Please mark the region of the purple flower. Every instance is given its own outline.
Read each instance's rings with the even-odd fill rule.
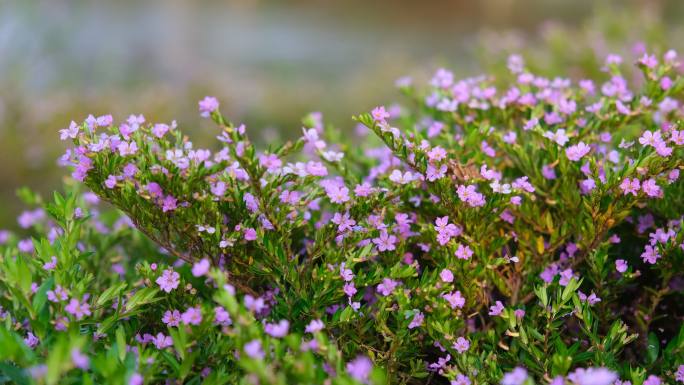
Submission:
[[[177,199],[171,195],[167,195],[163,200],[162,205],[162,211],[165,212],[172,211],[176,209],[177,207]]]
[[[71,356],[72,362],[76,368],[78,368],[82,370],[87,370],[89,367],[89,358],[85,355],[80,352],[80,350],[75,348],[71,352]]]
[[[264,351],[262,349],[262,345],[260,340],[256,339],[251,341],[244,345],[244,350],[246,354],[250,357],[254,359],[263,359],[265,355]]]
[[[74,139],[78,136],[80,127],[73,121],[71,121],[69,128],[59,130],[60,136],[60,140],[65,140],[69,138]]]
[[[187,325],[199,325],[202,320],[202,315],[199,307],[189,307],[181,316],[182,322]]]
[[[654,375],[649,375],[647,379],[643,382],[643,385],[661,385],[662,383],[662,381],[658,376]]]
[[[372,369],[372,363],[370,359],[364,356],[359,356],[346,364],[346,372],[353,378],[363,383],[367,384],[369,380],[369,376]]]
[[[419,311],[413,317],[412,321],[409,323],[408,328],[411,329],[418,327],[422,325],[424,321],[424,315],[423,313]]]
[[[215,317],[215,323],[219,325],[227,326],[232,324],[232,320],[229,314],[223,307],[219,306],[214,309]]]
[[[459,244],[455,253],[455,254],[459,259],[463,259],[466,260],[470,259],[473,254],[473,251],[466,245]]]
[[[386,230],[383,230],[379,237],[372,239],[372,241],[377,247],[379,252],[390,251],[395,250],[395,244],[397,239],[396,236],[388,234]]]
[[[81,320],[85,316],[91,316],[90,306],[87,302],[80,303],[77,299],[73,298],[69,302],[65,307],[65,311],[74,316],[77,320]]]
[[[117,179],[115,175],[109,175],[105,181],[104,183],[105,185],[108,189],[113,189],[115,186],[116,188]]]
[[[504,306],[501,301],[496,301],[495,305],[490,307],[490,310],[488,314],[492,316],[499,316],[503,311],[504,310]]]
[[[680,382],[684,383],[684,364],[680,364],[682,365],[679,365],[675,374],[675,379]]]
[[[47,271],[53,270],[55,269],[57,264],[57,260],[56,256],[52,256],[50,261],[45,263],[43,266],[43,269]]]
[[[386,110],[384,106],[377,106],[379,107],[375,107],[371,112],[371,115],[376,122],[385,122],[386,119],[390,117],[390,115]]]
[[[155,282],[159,285],[162,290],[168,293],[177,288],[180,282],[180,274],[176,272],[171,269],[166,269],[162,274]]]
[[[384,278],[382,282],[383,283],[378,284],[377,286],[377,290],[384,296],[389,296],[399,284],[400,283],[396,281],[389,278]]]
[[[193,265],[192,270],[192,272],[193,276],[198,277],[202,276],[207,274],[211,266],[210,261],[206,258],[204,258]]]
[[[641,255],[641,257],[645,263],[654,264],[655,264],[660,257],[661,257],[658,251],[658,249],[650,245],[646,245],[644,249],[644,251]]]
[[[636,197],[641,186],[639,181],[636,177],[630,180],[630,178],[625,178],[622,182],[619,187],[623,190],[624,195],[631,194]]]
[[[628,270],[628,265],[626,261],[622,259],[619,259],[615,261],[616,270],[621,273],[623,273]]]
[[[319,319],[315,320],[313,320],[306,326],[305,331],[307,333],[311,333],[311,334],[315,333],[324,329],[324,323]]]
[[[179,326],[181,319],[181,313],[177,310],[173,309],[175,310],[167,310],[164,314],[162,320],[163,323],[170,327],[175,327]]]
[[[463,374],[458,374],[454,380],[450,381],[450,385],[471,385],[471,381],[470,378]]]
[[[248,241],[253,241],[257,239],[257,234],[255,229],[253,228],[246,228],[244,231],[244,239]]]
[[[355,220],[350,218],[350,216],[348,212],[343,213],[345,214],[335,213],[331,221],[333,223],[338,225],[338,232],[343,233],[347,231],[352,229],[356,224]]]
[[[443,294],[442,297],[451,305],[449,306],[453,309],[457,308],[461,308],[464,306],[465,302],[465,298],[463,297],[462,296],[460,291],[456,291],[451,293]]]
[[[349,283],[345,283],[343,290],[348,297],[351,297],[355,295],[357,291],[353,283],[347,282]]]
[[[284,319],[276,323],[266,323],[264,326],[264,331],[269,335],[276,338],[281,338],[287,335],[289,328],[289,321]]]
[[[61,286],[57,284],[53,292],[53,290],[49,290],[47,293],[47,297],[49,301],[54,302],[59,302],[64,301],[68,299],[68,291]]]
[[[616,373],[606,368],[599,367],[597,368],[579,368],[567,375],[569,380],[578,385],[612,385],[618,378]]]
[[[453,348],[458,351],[457,352],[461,354],[465,352],[469,349],[470,345],[469,341],[463,337],[458,337],[456,341],[453,346]]]
[[[198,102],[199,109],[201,117],[209,117],[211,113],[219,108],[219,104],[218,100],[214,97],[206,96],[205,98]]]
[[[167,336],[160,332],[154,337],[152,341],[156,348],[160,350],[162,350],[168,347],[173,346],[173,341],[171,337]]]
[[[454,276],[452,272],[448,269],[443,269],[440,273],[440,277],[443,282],[449,283],[453,282]]]
[[[528,377],[528,373],[524,368],[520,367],[516,367],[510,372],[505,374],[501,380],[500,385],[522,385],[526,381]]]
[[[571,146],[566,149],[566,154],[569,160],[574,161],[579,161],[583,157],[590,152],[591,148],[583,142],[580,142],[576,145]]]
[[[143,385],[144,379],[142,375],[138,373],[134,373],[130,378],[128,384],[129,385]]]
[[[25,336],[24,341],[28,347],[32,349],[38,345],[40,341],[32,332],[28,332],[26,338]]]
[[[350,197],[349,196],[349,192],[348,188],[344,186],[334,185],[330,185],[325,188],[327,195],[332,203],[342,204],[343,203],[349,201]]]
[[[651,178],[643,182],[642,187],[642,189],[647,196],[652,197],[658,198],[662,197],[663,193],[659,186],[657,184],[655,180],[656,179]]]

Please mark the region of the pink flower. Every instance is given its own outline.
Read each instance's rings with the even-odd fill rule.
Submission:
[[[649,180],[644,181],[642,185],[642,189],[646,195],[650,197],[654,197],[658,198],[662,197],[663,193],[662,191],[653,178],[647,179]]]
[[[440,273],[440,277],[443,282],[449,283],[453,282],[454,276],[452,272],[448,269],[443,269]]]
[[[438,162],[446,158],[447,153],[446,152],[442,147],[436,146],[427,153],[428,159],[433,162]]]
[[[163,323],[170,327],[175,327],[179,326],[181,319],[181,313],[177,310],[173,309],[175,310],[167,310],[164,314],[162,320]]]
[[[159,285],[162,290],[168,293],[177,288],[180,282],[180,274],[176,272],[171,269],[166,269],[162,274],[155,282]]]
[[[656,147],[661,144],[664,143],[661,136],[661,132],[659,130],[654,132],[650,131],[645,131],[639,139],[638,138],[639,143],[645,146],[651,146]]]
[[[187,325],[199,325],[202,320],[202,315],[199,307],[189,307],[181,316],[182,322]]]
[[[624,195],[630,194],[630,193],[635,196],[637,195],[640,188],[640,183],[638,179],[634,178],[630,180],[630,178],[625,178],[620,185],[620,187],[623,191]]]
[[[377,106],[379,107],[375,107],[371,112],[371,115],[376,122],[380,123],[385,122],[386,119],[390,117],[390,116],[389,112],[387,112],[384,106]]]
[[[205,98],[198,102],[199,109],[201,117],[209,117],[211,113],[219,108],[219,104],[218,100],[214,97],[206,96]]]
[[[576,145],[571,146],[566,149],[566,154],[569,160],[574,161],[579,161],[583,157],[590,152],[591,148],[583,142],[580,142]]]
[[[485,200],[483,195],[477,192],[477,187],[474,185],[464,186],[466,185],[460,185],[457,189],[457,193],[461,201],[466,202],[472,207],[479,207],[485,205]]]
[[[406,172],[402,174],[403,173],[399,170],[395,169],[390,175],[389,178],[391,181],[402,185],[407,184],[413,181],[414,180],[414,176],[413,175],[410,171],[406,171]]]
[[[623,273],[628,270],[628,265],[626,261],[622,259],[619,259],[615,261],[616,270],[621,273]]]
[[[395,244],[397,239],[396,236],[388,234],[386,230],[383,230],[378,238],[372,238],[372,241],[377,247],[380,252],[389,251],[395,250]]]
[[[202,276],[207,274],[211,266],[209,260],[205,258],[194,264],[192,268],[192,272],[193,276],[198,277]]]
[[[443,297],[449,304],[452,309],[458,308],[462,308],[464,306],[465,302],[465,298],[463,297],[462,296],[460,291],[454,291],[456,292],[447,293],[442,295],[442,299]]]
[[[137,151],[138,150],[137,143],[134,141],[129,142],[122,142],[117,146],[118,151],[121,156],[134,155]]]
[[[173,341],[171,337],[167,336],[160,332],[154,337],[152,341],[156,348],[161,350],[171,346],[173,346]]]
[[[650,69],[654,68],[658,65],[658,61],[655,55],[649,55],[645,52],[641,58],[640,58],[638,62],[643,65]]]
[[[470,259],[473,254],[473,251],[467,245],[459,244],[455,253],[455,254],[459,259],[463,259],[466,260]]]
[[[345,202],[349,201],[350,197],[349,196],[349,192],[348,188],[344,186],[330,185],[325,189],[327,195],[333,204],[334,203],[341,204]]]
[[[644,251],[641,255],[641,257],[645,263],[654,264],[655,264],[660,257],[661,257],[658,251],[658,249],[650,245],[646,245]]]
[[[363,184],[357,185],[355,186],[354,193],[359,197],[365,197],[369,195],[373,192],[373,188],[372,187],[369,183],[365,182]]]
[[[257,239],[257,234],[255,229],[251,228],[245,228],[244,233],[244,239],[248,241],[253,241]]]

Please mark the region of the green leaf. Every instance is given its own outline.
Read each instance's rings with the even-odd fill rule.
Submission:
[[[659,352],[660,346],[658,338],[655,333],[652,332],[648,334],[647,358],[648,364],[652,364],[657,360]]]

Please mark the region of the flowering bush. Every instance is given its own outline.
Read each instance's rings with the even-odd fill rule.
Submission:
[[[220,114],[218,101],[210,96],[199,102],[200,114],[218,124],[219,150],[199,149],[173,124],[148,124],[140,114],[116,125],[110,116],[92,117],[60,131],[61,139],[74,142],[60,161],[73,170],[65,197],[57,193],[50,204],[24,190],[21,195],[32,208],[19,217],[30,238],[2,232],[0,360],[1,379],[18,383],[176,383],[345,384],[412,383],[490,384],[654,384],[684,382],[684,336],[682,294],[684,186],[679,177],[684,161],[681,99],[684,87],[674,50],[660,57],[645,54],[636,64],[644,76],[641,88],[632,90],[620,71],[626,65],[616,54],[606,58],[602,79],[549,79],[529,73],[521,57],[510,57],[507,78],[477,77],[457,81],[449,71],[440,68],[426,87],[414,87],[408,78],[397,82],[409,99],[408,106],[377,107],[355,118],[362,140],[354,143],[323,123],[320,113],[303,120],[303,137],[283,145],[258,151],[250,141],[245,125],[235,125]]]

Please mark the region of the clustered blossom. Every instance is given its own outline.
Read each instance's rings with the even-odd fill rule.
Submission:
[[[120,380],[135,384],[165,380],[213,381],[220,375],[235,383],[258,382],[289,370],[312,374],[311,378],[369,383],[387,373],[390,382],[412,382],[415,375],[458,385],[498,382],[503,385],[525,385],[549,368],[564,374],[543,379],[554,385],[623,385],[616,370],[648,385],[657,385],[673,378],[684,383],[684,366],[668,367],[680,362],[658,352],[654,373],[622,369],[643,363],[630,357],[648,348],[654,328],[661,343],[682,333],[658,320],[679,298],[683,214],[677,210],[684,133],[678,125],[683,115],[676,53],[668,52],[662,58],[642,50],[637,60],[644,89],[631,88],[632,78],[622,74],[623,57],[608,55],[603,80],[550,78],[531,73],[520,55],[508,58],[509,82],[486,75],[459,80],[443,67],[433,75],[428,90],[417,90],[407,78],[398,83],[420,106],[414,110],[398,104],[377,107],[355,118],[364,140],[358,146],[333,140],[320,112],[303,118],[300,137],[282,146],[259,150],[250,140],[246,125],[232,125],[220,112],[218,99],[207,96],[198,103],[199,114],[217,122],[218,149],[197,148],[175,124],[148,122],[144,115],[132,115],[117,124],[110,115],[90,116],[59,131],[60,138],[73,144],[59,161],[93,192],[71,198],[56,197],[54,205],[22,212],[16,222],[28,235],[0,234],[4,255],[0,276],[12,288],[1,296],[0,318],[41,361],[55,340],[70,340],[66,368],[97,372],[104,363],[81,345],[82,339],[112,348],[119,360],[136,364]],[[583,358],[558,371],[556,358],[574,354],[568,346],[580,346]],[[120,209],[116,222],[96,206],[100,198]],[[49,370],[37,364],[29,373],[39,378]],[[497,357],[486,365],[471,366],[483,357]]]

